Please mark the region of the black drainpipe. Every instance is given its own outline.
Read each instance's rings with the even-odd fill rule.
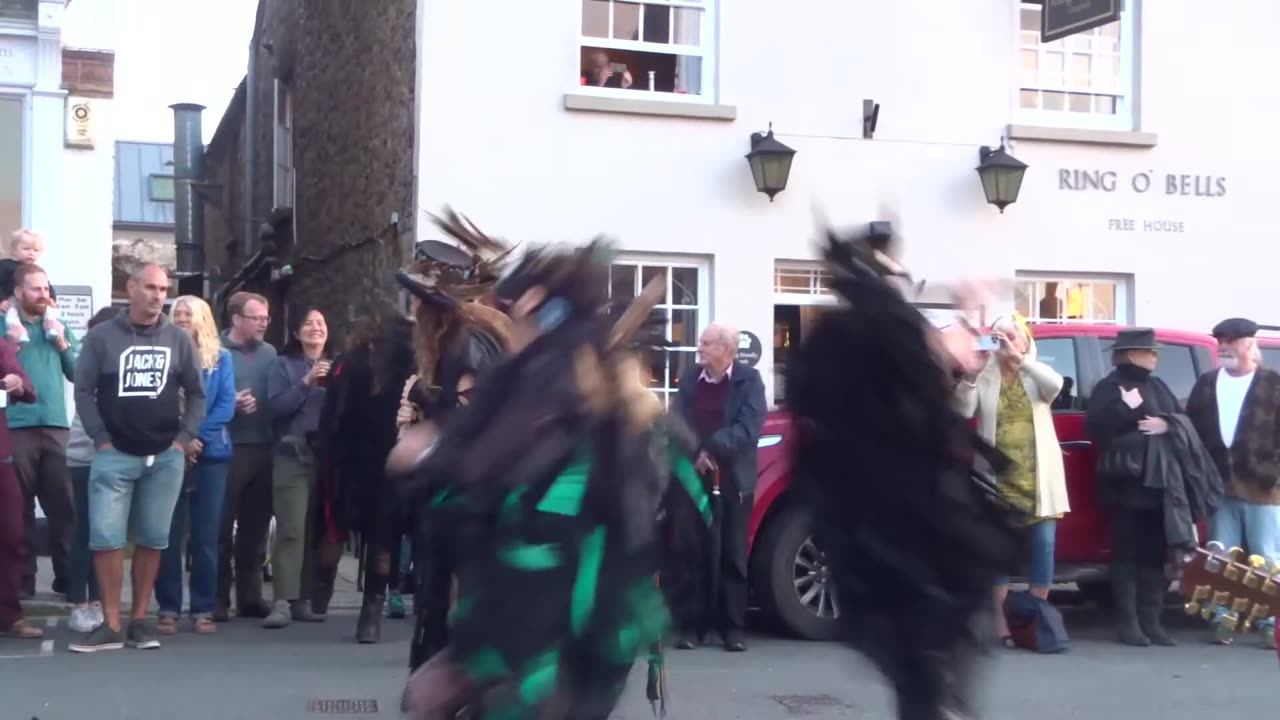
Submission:
[[[245,258],[251,257],[261,249],[258,240],[254,212],[255,189],[254,185],[257,142],[255,120],[258,106],[256,80],[258,38],[256,32],[249,45],[243,130],[244,134],[244,151],[242,217],[242,234],[239,253]]]
[[[176,276],[179,294],[206,297],[204,265],[204,202],[197,192],[197,186],[204,181],[204,150],[202,128],[202,116],[205,106],[191,103],[178,103],[170,106],[174,113],[175,132],[174,154]]]

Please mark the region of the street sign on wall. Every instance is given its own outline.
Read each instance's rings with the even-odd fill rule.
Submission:
[[[1123,0],[1040,0],[1043,6],[1041,14],[1042,24],[1042,42],[1049,42],[1097,28],[1119,20],[1123,9]]]
[[[81,340],[87,332],[88,324],[94,313],[93,300],[93,290],[91,286],[68,285],[55,286],[59,316],[64,325],[70,329],[77,341]]]

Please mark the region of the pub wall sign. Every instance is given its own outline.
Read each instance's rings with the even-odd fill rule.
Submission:
[[[1154,171],[1138,172],[1126,177],[1112,170],[1092,170],[1060,168],[1058,172],[1058,189],[1072,191],[1097,191],[1109,193],[1124,190],[1140,194],[1151,192],[1171,196],[1190,196],[1216,198],[1225,196],[1227,192],[1226,178],[1222,176],[1176,173],[1158,173]]]
[[[1041,41],[1046,43],[1106,25],[1119,20],[1123,11],[1123,0],[1040,0],[1043,7],[1041,14],[1042,22]]]

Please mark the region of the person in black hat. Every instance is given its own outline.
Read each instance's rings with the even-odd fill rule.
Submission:
[[[1167,545],[1180,546],[1183,550],[1195,548],[1194,523],[1208,514],[1213,499],[1221,495],[1220,480],[1169,385],[1153,374],[1158,362],[1158,346],[1154,330],[1147,328],[1121,329],[1111,350],[1115,369],[1094,387],[1086,411],[1086,433],[1097,445],[1099,456],[1097,471],[1099,503],[1110,510],[1112,521],[1112,561],[1110,570],[1114,599],[1116,628],[1120,642],[1134,646],[1171,646],[1176,644],[1161,625],[1160,616],[1168,583],[1164,572]],[[1158,449],[1169,449],[1179,471],[1168,473],[1166,464],[1153,461],[1152,443],[1162,443]]]
[[[1256,337],[1259,325],[1245,318],[1228,318],[1212,329],[1218,344],[1219,369],[1202,375],[1193,388],[1186,410],[1222,476],[1227,497],[1210,522],[1210,537],[1227,548],[1238,547],[1265,558],[1273,567],[1280,562],[1280,386],[1280,373],[1261,366]],[[1274,620],[1257,627],[1265,646],[1275,647]],[[1224,644],[1230,642],[1232,629],[1219,625],[1218,640]]]

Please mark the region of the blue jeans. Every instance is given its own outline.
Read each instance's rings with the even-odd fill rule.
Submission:
[[[1028,578],[1029,587],[1051,587],[1055,571],[1056,519],[1044,519],[1026,527],[1030,553]],[[1008,576],[997,579],[996,586],[1003,586],[1009,583]]]
[[[1280,506],[1250,503],[1238,498],[1226,498],[1210,520],[1210,539],[1220,543],[1226,548],[1238,547],[1247,549],[1250,554],[1262,556],[1271,562],[1280,562]],[[1276,624],[1273,618],[1256,625],[1260,632],[1272,632]],[[1221,607],[1215,610],[1215,616],[1225,615],[1226,609]]]
[[[1238,547],[1247,548],[1249,553],[1261,556],[1272,562],[1280,562],[1280,506],[1255,504],[1236,498],[1225,498],[1222,504],[1211,519],[1210,528],[1211,540],[1219,542],[1226,548]]]
[[[74,509],[74,520],[73,533],[68,555],[68,581],[67,598],[70,603],[78,605],[101,600],[89,546],[88,488],[91,469],[87,466],[68,468],[72,490]]]
[[[173,510],[182,491],[185,456],[182,451],[171,447],[154,456],[144,457],[128,455],[114,448],[98,451],[91,466],[89,489],[89,548],[94,551],[111,551],[125,548],[131,528],[136,546],[158,550],[167,548]]]
[[[182,493],[173,514],[168,546],[163,552],[155,589],[160,617],[178,617],[182,613],[184,562],[184,537],[189,524],[192,565],[189,583],[190,595],[190,616],[195,617],[209,616],[213,614],[218,584],[218,538],[221,525],[229,464],[225,462],[209,462],[201,461],[188,470],[190,489]]]

